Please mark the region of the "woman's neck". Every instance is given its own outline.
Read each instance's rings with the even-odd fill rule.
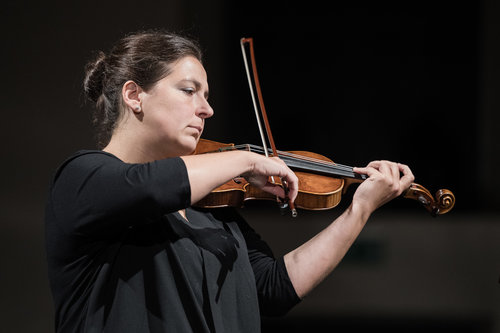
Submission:
[[[151,149],[148,149],[150,146],[142,142],[140,136],[128,135],[119,132],[115,132],[107,146],[102,150],[116,156],[126,163],[145,163],[160,159],[161,157],[155,155]]]

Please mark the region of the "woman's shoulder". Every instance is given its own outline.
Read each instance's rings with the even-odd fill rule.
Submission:
[[[79,150],[74,153],[63,161],[59,166],[56,171],[54,179],[58,178],[62,172],[93,169],[94,168],[104,164],[116,162],[119,163],[124,163],[115,156],[111,154],[101,150]]]
[[[81,161],[90,160],[105,160],[110,158],[115,160],[120,161],[119,158],[112,154],[105,151],[100,150],[96,150],[88,149],[86,150],[81,150],[77,151],[70,156],[66,160],[63,164],[71,161],[77,159]]]

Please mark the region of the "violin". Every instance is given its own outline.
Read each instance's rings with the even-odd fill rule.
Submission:
[[[278,151],[274,142],[264,105],[256,68],[252,38],[242,38],[240,42],[249,85],[258,125],[262,140],[262,146],[247,144],[239,145],[222,143],[204,139],[200,139],[194,154],[217,152],[221,153],[231,150],[244,150],[269,156],[276,156],[283,160],[295,173],[299,180],[298,194],[294,203],[290,202],[286,199],[281,199],[250,184],[242,177],[235,178],[218,187],[195,205],[203,208],[232,207],[242,207],[245,201],[254,199],[267,200],[276,200],[282,210],[289,208],[293,217],[297,216],[296,207],[308,210],[324,210],[336,207],[351,184],[360,183],[367,179],[366,175],[355,173],[352,167],[334,163],[331,159],[316,153],[305,151]],[[441,189],[436,192],[435,197],[423,186],[414,183],[402,194],[402,197],[418,201],[434,216],[444,214],[450,211],[455,203],[455,196],[450,190]],[[269,182],[283,187],[286,195],[288,191],[286,182],[277,177],[270,177]],[[250,74],[246,53],[245,44],[249,44],[253,73],[253,83]],[[267,146],[259,116],[262,116],[271,148]],[[259,114],[253,88],[254,84],[257,92],[261,112]]]
[[[305,151],[278,151],[278,157],[284,161],[295,173],[299,180],[299,190],[295,202],[295,207],[308,210],[325,210],[334,208],[338,205],[351,184],[361,183],[366,179],[366,175],[354,173],[352,167],[335,163],[325,156],[316,153]],[[249,184],[243,177],[237,177],[216,188],[208,195],[195,205],[206,208],[230,207],[243,207],[246,200],[277,200],[273,195]],[[441,189],[436,192],[435,197],[423,186],[413,183],[401,196],[405,198],[416,200],[422,204],[432,216],[443,215],[453,208],[455,201],[454,193],[446,189]],[[263,148],[259,146],[248,144],[237,145],[217,142],[201,138],[194,153],[197,154],[235,150],[244,150],[257,153],[264,154]],[[279,178],[269,179],[272,184],[284,186]],[[273,156],[270,152],[269,156]]]

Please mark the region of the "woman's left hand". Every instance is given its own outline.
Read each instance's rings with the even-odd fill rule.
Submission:
[[[354,168],[354,172],[364,174],[366,174],[369,178],[360,184],[353,197],[353,204],[360,205],[370,214],[378,208],[398,196],[402,194],[405,190],[409,188],[414,179],[414,175],[408,166],[403,164],[387,161],[374,161],[369,163],[366,167],[359,168],[359,167]]]

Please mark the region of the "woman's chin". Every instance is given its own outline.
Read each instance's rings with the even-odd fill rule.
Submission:
[[[180,149],[181,153],[180,156],[185,155],[191,155],[196,149],[198,142],[199,138],[197,137],[189,137],[182,141],[181,145],[178,147],[182,148]]]

